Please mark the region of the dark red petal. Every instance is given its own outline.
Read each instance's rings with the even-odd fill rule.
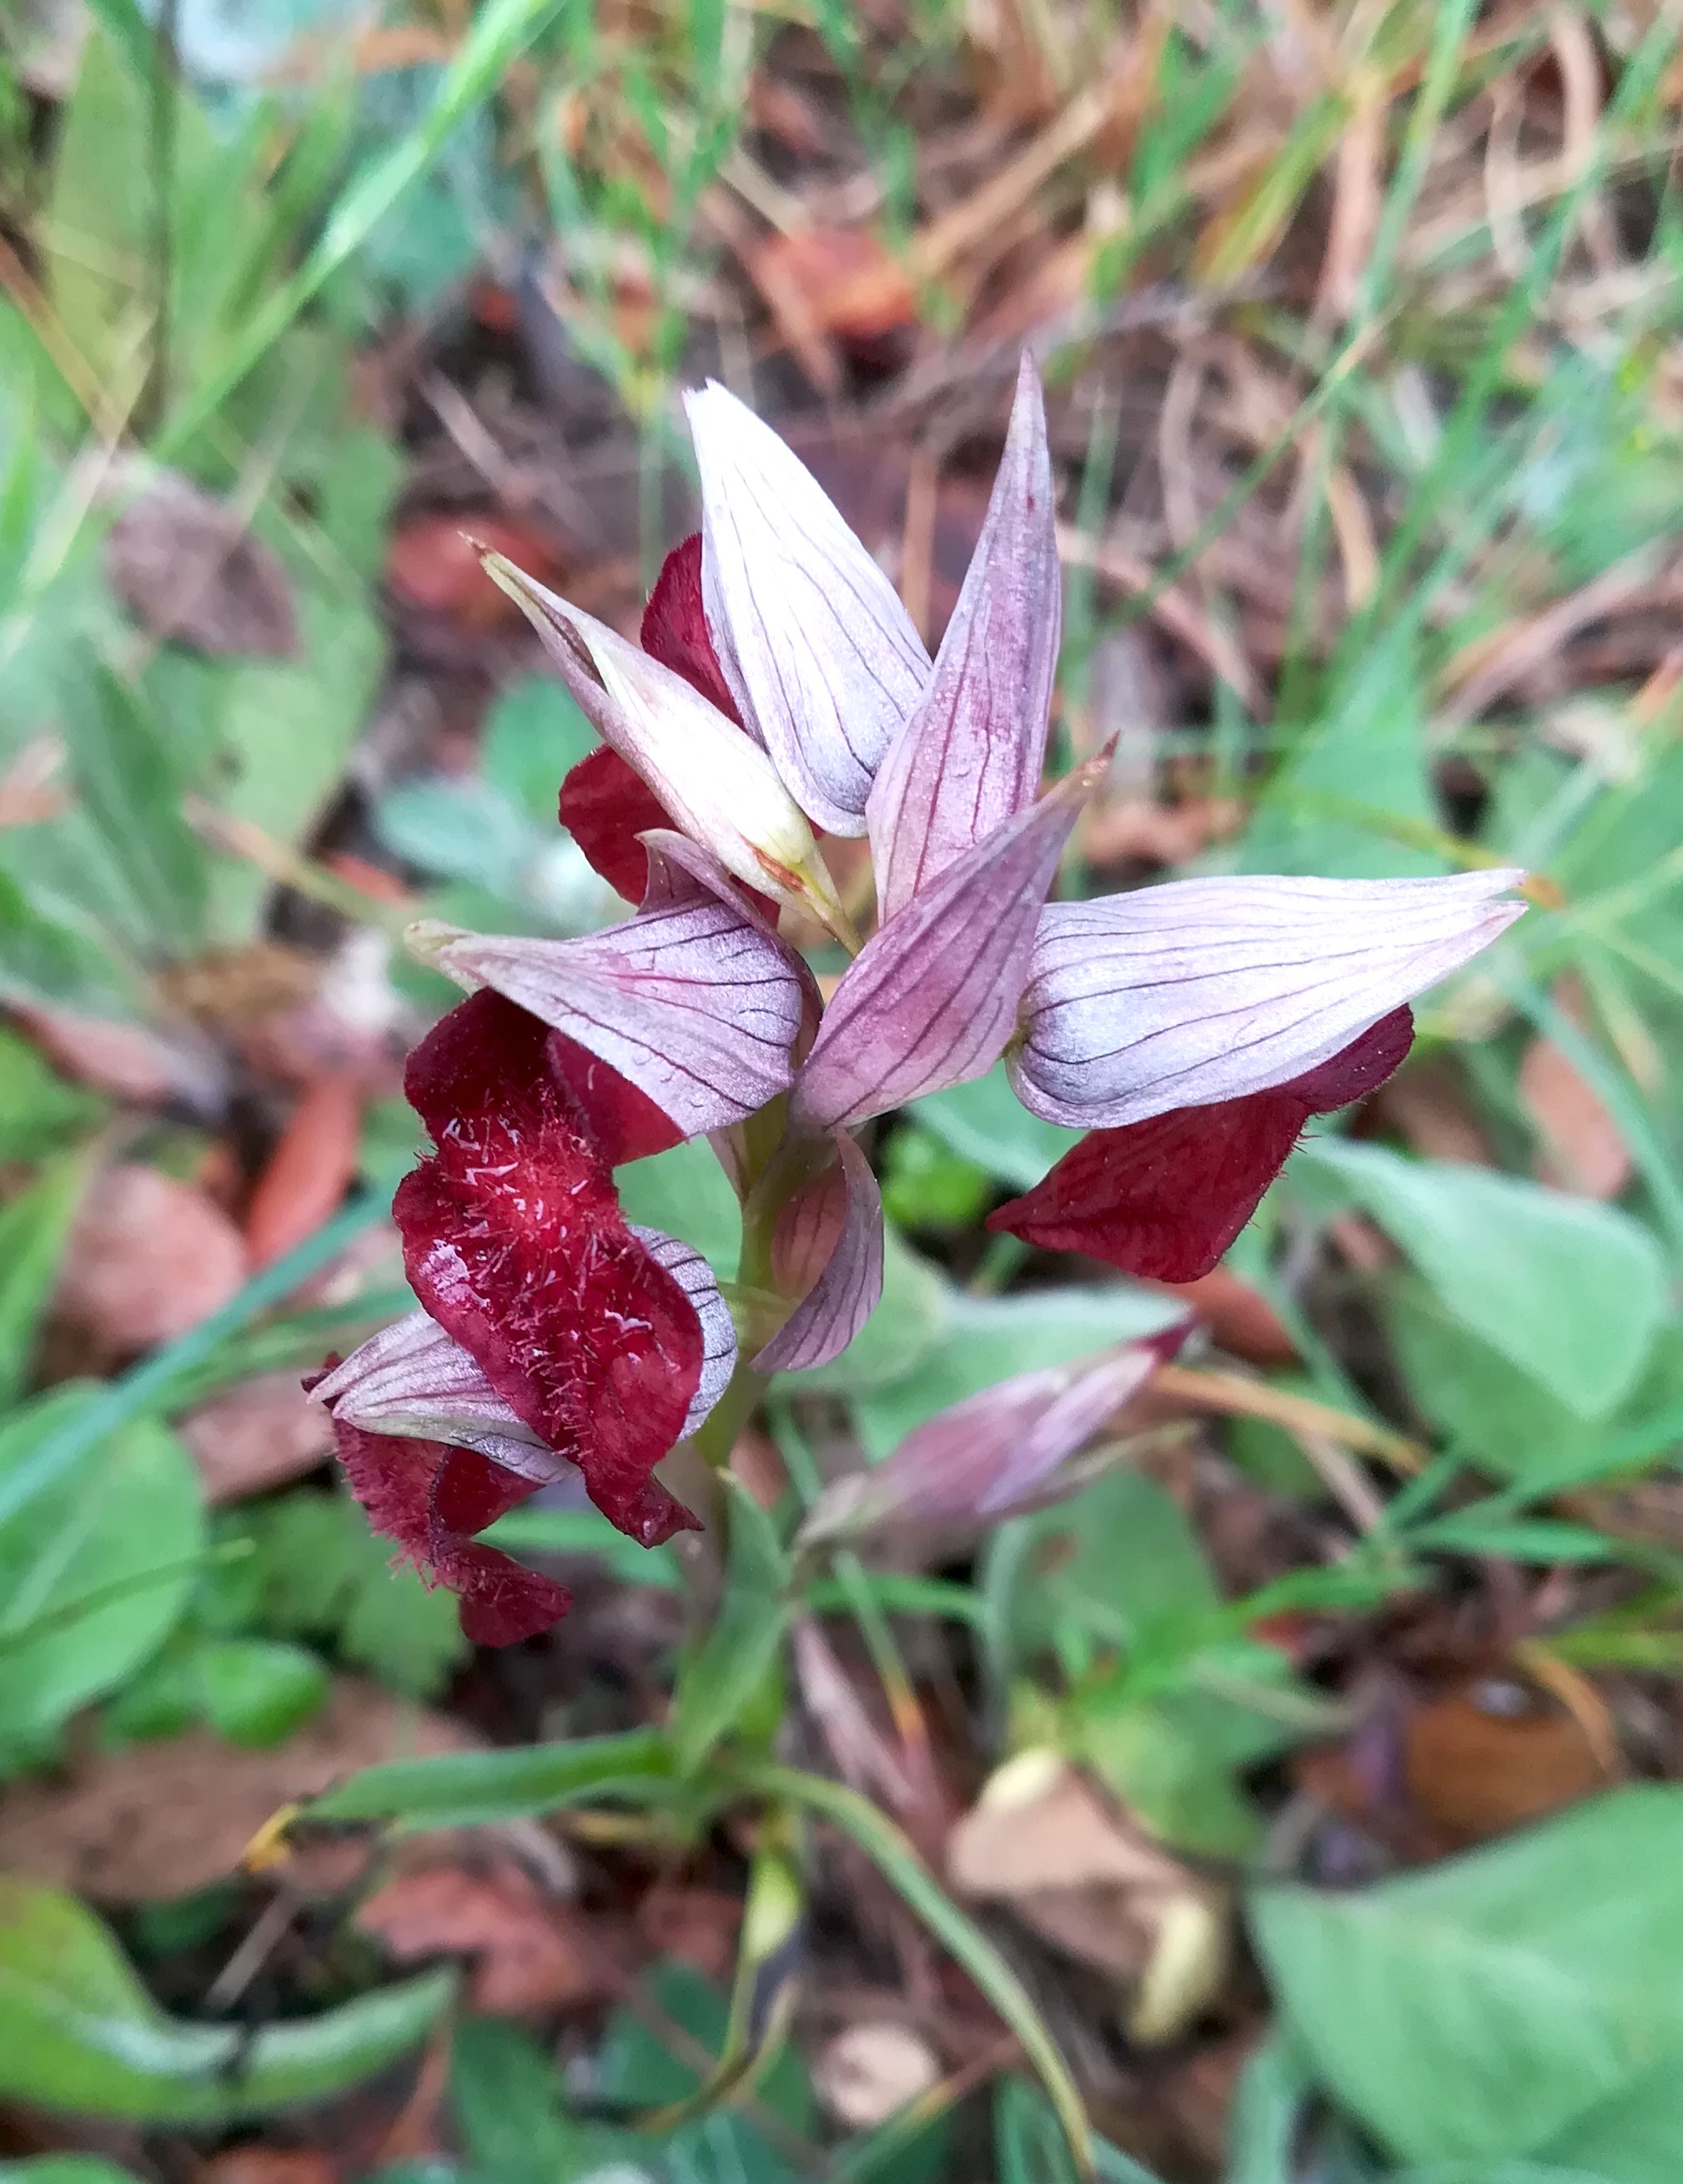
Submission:
[[[597,1145],[607,1166],[613,1167],[668,1150],[682,1140],[683,1132],[648,1095],[607,1063],[563,1034],[552,1031],[545,1045],[548,1062]]]
[[[700,532],[691,535],[667,554],[641,620],[640,641],[643,650],[679,675],[736,724],[742,725],[736,701],[724,677],[706,621],[702,581],[703,540]]]
[[[703,1367],[701,1322],[681,1288],[625,1226],[602,1153],[545,1059],[546,1027],[489,989],[471,996],[442,1020],[410,1056],[405,1088],[437,1149],[401,1183],[392,1205],[412,1288],[430,1315],[471,1354],[497,1392],[552,1447],[579,1465],[593,1500],[614,1523],[649,1546],[696,1519],[651,1479],[653,1468],[679,1439]]]
[[[653,827],[672,827],[674,821],[649,788],[619,753],[604,744],[569,769],[560,787],[558,814],[561,825],[572,834],[590,866],[629,902],[641,901],[646,883],[647,855],[638,835]]]
[[[1382,1019],[1336,1056],[1283,1087],[1210,1106],[1177,1109],[1138,1123],[1091,1132],[1065,1155],[1036,1188],[993,1212],[987,1223],[1044,1248],[1081,1252],[1144,1279],[1180,1284],[1197,1279],[1215,1266],[1247,1222],[1312,1115],[1330,1112],[1370,1092],[1400,1065],[1412,1040],[1412,1014],[1405,1006]]]
[[[458,1595],[463,1632],[475,1643],[511,1644],[548,1628],[566,1612],[569,1597],[561,1586],[469,1536],[529,1495],[533,1487],[476,1454],[422,1440],[369,1433],[335,1417],[334,1427],[339,1457],[353,1495],[367,1511],[372,1529],[397,1543],[401,1559],[411,1563],[427,1582],[440,1585]]]

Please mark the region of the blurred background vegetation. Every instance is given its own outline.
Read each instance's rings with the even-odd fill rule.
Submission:
[[[1654,0],[14,0],[0,23],[0,2153],[38,2184],[549,2184],[1073,2177],[1072,2155],[1023,2058],[1061,2048],[1124,2184],[1670,2184],[1683,2170],[1683,25]],[[578,1605],[546,1640],[479,1657],[340,1491],[297,1374],[408,1306],[386,1203],[416,1144],[400,1063],[450,994],[395,944],[414,916],[569,934],[618,912],[554,820],[556,784],[592,738],[463,532],[624,627],[694,509],[677,389],[718,375],[786,432],[937,638],[974,544],[1022,347],[1047,379],[1067,589],[1054,733],[1065,757],[1120,743],[1062,882],[1073,894],[1193,870],[1397,874],[1516,861],[1538,874],[1528,917],[1425,1010],[1415,1057],[1343,1134],[1311,1139],[1196,1303],[1203,1346],[1118,1426],[1119,1461],[1075,1500],[974,1537],[835,1556],[735,1629],[753,1669],[789,1646],[780,1747],[808,1787],[760,1814],[625,1810],[569,1771],[578,1740],[603,1738],[629,1780],[667,1708],[681,1631],[675,1570],[573,1507],[528,1507],[498,1536],[565,1572]],[[893,1224],[885,1304],[838,1365],[778,1389],[736,1468],[773,1524],[948,1401],[1163,1323],[1180,1300],[985,1234],[982,1218],[1068,1142],[986,1079],[887,1121],[875,1139]],[[726,1258],[733,1203],[704,1145],[625,1172],[629,1212]],[[338,1791],[363,1767],[431,1753],[458,1769]],[[247,1852],[275,1813],[314,1797],[312,1823]]]

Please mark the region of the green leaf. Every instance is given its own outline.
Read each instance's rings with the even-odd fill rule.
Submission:
[[[0,1162],[25,1162],[36,1160],[56,1149],[66,1139],[93,1128],[106,1112],[105,1101],[59,1078],[32,1042],[8,1027],[0,1026]]]
[[[1683,1896],[1675,1880],[1683,1860],[1683,1789],[1644,1786],[1612,1793],[1497,1846],[1354,1893],[1330,1894],[1270,1885],[1253,1892],[1250,1922],[1287,2029],[1333,2093],[1405,2160],[1473,2161],[1551,2153],[1575,2126],[1639,2090],[1645,2075],[1660,2065],[1683,2071],[1683,1992],[1675,1972],[1683,1948]]]
[[[97,383],[111,388],[136,371],[131,337],[148,301],[137,285],[153,259],[157,230],[153,194],[147,179],[153,170],[145,85],[119,58],[103,29],[97,26],[85,45],[77,79],[61,119],[42,231],[46,287],[49,303],[69,343]]]
[[[1265,2039],[1249,2058],[1241,2075],[1229,2120],[1227,2184],[1293,2184],[1293,2155],[1303,2109],[1312,2087],[1300,2059],[1277,2033]]]
[[[554,2060],[524,2028],[504,2021],[468,2017],[457,2026],[452,2045],[449,2099],[465,2150],[479,2175],[498,2184],[561,2184],[580,2175],[580,2131],[561,2113],[561,2080]]]
[[[1042,1121],[1021,1106],[1011,1087],[1003,1063],[982,1078],[914,1102],[906,1113],[939,1138],[956,1154],[1017,1190],[1031,1190],[1083,1134]]]
[[[1547,2161],[1562,2165],[1547,2176],[1591,2176],[1597,2184],[1674,2184],[1683,2170],[1683,2109],[1678,2102],[1679,2066],[1675,2055],[1641,2071],[1630,2083],[1576,2120],[1546,2148]]]
[[[780,1653],[792,1609],[783,1593],[787,1561],[776,1527],[744,1486],[727,1473],[722,1480],[728,1537],[725,1593],[717,1614],[701,1646],[681,1663],[673,1698],[669,1733],[675,1762],[680,1773],[692,1775],[761,1696]]]
[[[92,2155],[64,2153],[37,2156],[14,2161],[0,2161],[0,2184],[139,2184],[132,2173],[111,2162]]]
[[[590,1555],[604,1562],[617,1582],[675,1591],[682,1588],[681,1571],[669,1544],[647,1549],[622,1532],[596,1508],[564,1509],[528,1507],[516,1509],[497,1521],[482,1536],[487,1543],[512,1554]]]
[[[164,724],[140,693],[102,668],[88,675],[65,677],[60,716],[81,811],[94,827],[111,876],[124,889],[136,923],[128,941],[156,953],[178,956],[192,950],[203,935],[209,855],[181,813],[186,777]]]
[[[1584,1418],[1604,1416],[1634,1385],[1670,1307],[1665,1261],[1655,1240],[1630,1214],[1467,1163],[1414,1162],[1378,1145],[1318,1137],[1301,1146],[1296,1159],[1372,1217],[1404,1251],[1451,1314]]]
[[[875,1461],[886,1457],[909,1431],[947,1407],[1013,1375],[1045,1366],[1064,1363],[1164,1327],[1185,1314],[1185,1306],[1160,1292],[1119,1281],[1103,1287],[1064,1287],[997,1298],[976,1298],[960,1292],[950,1293],[938,1347],[915,1359],[916,1368],[884,1384],[866,1383],[855,1401],[855,1419],[865,1451]]]
[[[999,2080],[994,2092],[994,2143],[998,2184],[1079,2184],[1068,2141],[1049,2103],[1037,2087],[1014,2076]],[[1161,2184],[1156,2175],[1103,2141],[1095,2141],[1093,2174],[1103,2184]]]
[[[935,1356],[948,1320],[951,1287],[936,1268],[911,1250],[891,1225],[886,1228],[883,1290],[880,1300],[848,1348],[830,1364],[791,1378],[786,1384],[803,1390],[853,1394],[899,1384]]]
[[[1442,857],[1408,840],[1413,830],[1438,823],[1425,740],[1426,714],[1412,633],[1402,629],[1369,648],[1344,685],[1329,693],[1319,723],[1303,734],[1275,775],[1240,846],[1239,870],[1258,872],[1369,878],[1442,872]]]
[[[401,1821],[413,1829],[465,1825],[469,1820],[532,1815],[597,1797],[623,1796],[642,1802],[661,1802],[670,1791],[674,1772],[664,1733],[649,1728],[562,1742],[393,1762],[366,1769],[309,1803],[309,1816],[325,1820],[376,1819]]]
[[[201,1703],[207,1718],[217,1732],[235,1744],[260,1747],[281,1742],[316,1712],[327,1696],[330,1679],[319,1658],[298,1646],[247,1638],[206,1645],[198,1651],[194,1663]]]
[[[723,1276],[734,1274],[740,1245],[741,1212],[736,1195],[706,1140],[693,1138],[663,1153],[630,1164],[616,1172],[615,1181],[626,1219],[636,1224],[658,1228],[692,1245]]]
[[[882,1178],[883,1205],[889,1219],[904,1228],[925,1228],[947,1234],[969,1228],[986,1209],[992,1195],[988,1173],[969,1159],[954,1153],[936,1134],[913,1124],[897,1129],[889,1140]]]
[[[64,1155],[33,1184],[0,1207],[0,1410],[13,1401],[25,1383],[36,1329],[52,1294],[57,1268],[88,1177],[89,1162],[84,1154]]]
[[[526,677],[504,688],[497,699],[486,722],[480,761],[486,779],[547,836],[557,829],[558,792],[564,774],[597,747],[598,738],[566,687],[553,675]]]
[[[169,2018],[157,2007],[99,1919],[74,1899],[14,1876],[0,1876],[0,2092],[47,2106],[150,2122],[213,2122],[336,2093],[386,2065],[419,2042],[453,1992],[453,1975],[437,1973],[372,1992],[315,2017],[269,2026],[253,2036],[242,2025],[199,2025]]]
[[[180,1440],[154,1420],[129,1422],[107,1441],[96,1471],[87,1479],[59,1484],[0,1526],[0,1737],[18,1737],[53,1729],[87,1700],[114,1687],[153,1650],[178,1619],[195,1578],[204,1541],[198,1474]],[[97,1399],[97,1390],[67,1385],[33,1401],[0,1426],[0,1481],[23,1467],[47,1437]]]

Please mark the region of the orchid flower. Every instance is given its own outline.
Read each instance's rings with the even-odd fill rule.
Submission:
[[[702,484],[703,529],[669,555],[633,644],[492,554],[485,566],[522,607],[602,742],[561,783],[558,812],[592,865],[636,909],[617,926],[566,941],[417,928],[412,944],[469,994],[410,1056],[405,1089],[435,1148],[399,1187],[393,1209],[419,1310],[317,1379],[352,1485],[377,1528],[459,1600],[470,1635],[503,1643],[545,1628],[566,1605],[558,1589],[474,1535],[536,1487],[573,1475],[616,1526],[650,1545],[697,1521],[656,1473],[686,1438],[718,1462],[768,1375],[827,1364],[853,1340],[882,1292],[883,1209],[857,1127],[908,1101],[979,1077],[1001,1060],[1030,1112],[1086,1133],[1038,1187],[993,1214],[993,1227],[1173,1283],[1208,1272],[1249,1217],[1308,1119],[1363,1097],[1401,1063],[1413,1036],[1409,1000],[1465,963],[1520,914],[1513,870],[1386,881],[1205,877],[1083,902],[1048,902],[1063,850],[1105,760],[1041,788],[1061,614],[1053,480],[1040,387],[1025,359],[987,516],[953,618],[932,661],[891,584],[794,453],[720,386],[687,398]],[[949,1451],[973,1436],[978,1506],[1002,1507],[1074,1448],[1163,1353],[1148,1348],[1086,1377],[1035,1375],[973,1417],[963,1407],[901,1469],[962,1485],[970,1474]],[[742,1258],[730,1295],[697,1253],[623,1218],[613,1169],[705,1134],[742,1201]],[[868,837],[875,881],[876,929],[862,945],[824,861],[819,833]],[[785,905],[818,918],[853,956],[825,1007],[808,964],[777,928]]]

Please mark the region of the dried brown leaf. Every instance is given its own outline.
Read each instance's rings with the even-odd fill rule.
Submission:
[[[86,1757],[53,1778],[12,1783],[0,1797],[0,1869],[109,1903],[163,1902],[195,1892],[234,1875],[252,1838],[284,1804],[312,1796],[362,1767],[392,1759],[461,1749],[475,1741],[458,1723],[403,1702],[366,1681],[340,1679],[323,1710],[283,1745],[268,1749],[233,1747],[204,1730]]]
[[[407,1964],[445,1956],[462,1956],[474,1964],[469,1996],[475,2010],[505,2016],[567,2007],[595,1998],[603,1992],[603,1964],[585,1942],[580,1915],[571,1906],[548,1899],[528,1870],[507,1853],[489,1853],[468,1863],[440,1861],[400,1874],[363,1903],[354,1921],[360,1930],[377,1936],[394,1959]]]
[[[264,1267],[305,1240],[337,1210],[356,1173],[361,1127],[362,1096],[359,1087],[347,1076],[330,1073],[319,1078],[305,1090],[255,1186],[247,1210],[245,1242],[253,1268]]]
[[[1418,1708],[1408,1719],[1404,1735],[1407,1781],[1416,1804],[1430,1820],[1462,1841],[1494,1836],[1570,1804],[1607,1786],[1608,1777],[1583,1726],[1566,1709],[1527,1694],[1519,1685],[1504,1684],[1471,1685]]]
[[[812,2071],[814,2090],[830,2113],[851,2131],[871,2131],[938,2083],[941,2075],[940,2061],[925,2040],[903,2024],[886,2020],[853,2024],[831,2037],[814,2059]]]
[[[113,521],[106,542],[106,570],[114,591],[137,621],[158,640],[182,642],[217,657],[293,658],[299,648],[291,581],[275,553],[251,532],[247,518],[177,473],[161,472],[147,483]]]
[[[294,1371],[264,1374],[224,1390],[187,1414],[181,1422],[179,1431],[198,1463],[208,1499],[214,1507],[237,1502],[299,1478],[314,1468],[331,1448],[331,1424],[323,1407],[308,1400]]]
[[[54,1301],[57,1316],[81,1329],[114,1353],[139,1350],[183,1334],[229,1301],[242,1285],[247,1270],[245,1247],[237,1228],[203,1192],[146,1165],[120,1162],[102,1171],[91,1184],[72,1227],[60,1268]]]

